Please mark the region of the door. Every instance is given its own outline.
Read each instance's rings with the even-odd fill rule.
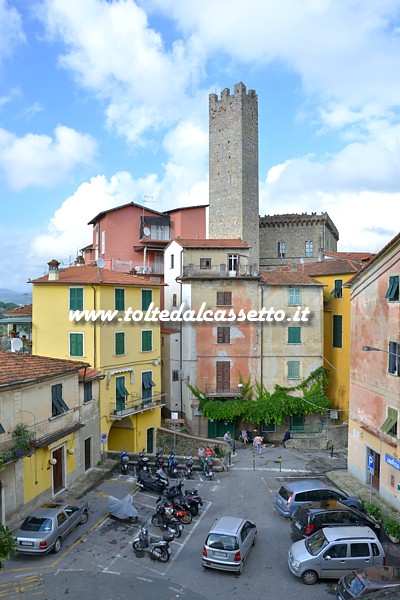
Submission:
[[[52,466],[53,472],[53,493],[56,494],[61,490],[62,490],[64,486],[63,477],[64,468],[63,463],[63,458],[64,456],[63,449],[62,447],[52,452],[52,458],[57,460],[56,464]]]
[[[368,449],[368,454],[373,456],[374,458],[374,471],[372,475],[372,487],[377,490],[379,491],[380,471],[380,454],[369,448]]]
[[[349,570],[365,568],[368,567],[373,566],[372,554],[371,553],[370,544],[367,542],[354,542],[350,544],[350,553],[348,561],[348,568]]]
[[[222,421],[218,420],[208,420],[208,438],[218,438],[223,437],[225,433],[229,431],[231,433],[232,439],[235,439],[236,426],[235,422]]]
[[[216,361],[216,392],[230,392],[230,361]]]
[[[347,544],[339,544],[332,544],[328,549],[324,551],[321,561],[320,574],[321,578],[327,577],[328,578],[340,578],[347,569]]]
[[[89,470],[91,467],[91,462],[92,464],[91,457],[91,438],[89,437],[84,440],[84,459],[85,471]]]

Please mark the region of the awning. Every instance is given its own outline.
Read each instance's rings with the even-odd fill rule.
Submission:
[[[111,370],[107,372],[107,388],[108,390],[110,386],[111,376],[120,374],[125,373],[130,373],[130,384],[134,384],[134,374],[132,366],[131,368],[124,368]]]

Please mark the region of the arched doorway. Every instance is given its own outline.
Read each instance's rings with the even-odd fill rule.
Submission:
[[[108,439],[108,450],[113,451],[122,452],[120,451],[135,452],[134,426],[130,417],[126,417],[118,421],[114,422],[109,432]]]

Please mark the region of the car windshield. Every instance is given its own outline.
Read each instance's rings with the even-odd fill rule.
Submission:
[[[305,543],[306,548],[311,555],[316,556],[328,545],[328,541],[324,535],[323,530],[319,530],[308,538]]]
[[[20,528],[22,531],[43,532],[47,532],[52,530],[52,522],[49,518],[27,517],[23,523]]]
[[[356,598],[365,588],[365,587],[361,580],[354,574],[349,574],[344,577],[345,588],[346,587]]]
[[[211,533],[208,537],[206,545],[213,549],[220,550],[232,551],[238,549],[238,541],[236,537],[237,536],[233,536],[215,533]]]

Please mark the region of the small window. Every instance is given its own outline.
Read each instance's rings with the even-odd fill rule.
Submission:
[[[174,256],[172,253],[170,256],[170,268],[173,269],[174,269]]]
[[[381,427],[381,430],[385,433],[396,438],[397,438],[398,424],[398,412],[395,408],[388,407],[388,411],[386,420]]]
[[[337,279],[335,280],[334,281],[334,288],[332,292],[333,297],[336,298],[342,298],[342,294],[343,294],[342,290],[343,286],[343,280],[341,279]]]
[[[63,392],[63,388],[62,384],[56,384],[51,387],[52,405],[52,416],[54,417],[62,414],[68,411],[69,408],[62,398]]]
[[[296,326],[297,327],[288,327],[288,343],[291,344],[300,344],[301,342],[301,328]]]
[[[305,244],[305,257],[313,257],[313,242],[311,241],[306,241]]]
[[[142,333],[141,337],[142,341],[142,352],[148,352],[153,350],[152,345],[152,340],[153,334],[152,330],[143,330]]]
[[[106,241],[106,233],[107,232],[103,231],[101,233],[101,253],[104,254],[105,254],[105,250],[106,246],[105,247]]]
[[[218,291],[217,294],[217,303],[216,301],[217,306],[228,306],[232,305],[232,292],[228,292]]]
[[[200,269],[211,269],[211,258],[200,258]]]
[[[333,347],[338,348],[342,348],[342,315],[333,315],[333,339],[332,343]]]
[[[393,375],[400,376],[400,344],[396,342],[389,342],[388,361],[388,373]]]
[[[141,309],[142,311],[146,311],[149,307],[152,301],[152,290],[141,290]]]
[[[125,290],[122,288],[116,288],[115,291],[115,310],[120,311],[124,311],[125,309]]]
[[[342,559],[347,557],[347,544],[334,544],[324,553],[324,557],[325,559],[328,555],[329,556],[333,559]]]
[[[238,268],[238,255],[236,254],[228,254],[228,272],[236,272]]]
[[[125,333],[123,332],[116,332],[115,335],[115,355],[124,355],[125,353]]]
[[[371,544],[371,548],[372,550],[373,556],[380,556],[380,551],[378,545],[376,543],[372,542]]]
[[[173,307],[177,307],[177,295],[175,292],[172,296],[172,305]]]
[[[72,310],[83,310],[83,288],[71,287],[69,290],[69,309]]]
[[[389,301],[399,301],[399,276],[391,276],[389,279],[389,286],[385,296]]]
[[[278,258],[284,258],[286,253],[286,246],[285,242],[281,241],[279,242],[278,243]]]
[[[92,391],[92,382],[90,381],[84,383],[84,403],[90,402],[93,398]]]
[[[289,288],[288,291],[288,305],[297,305],[301,304],[301,292],[300,288]]]
[[[69,333],[69,355],[72,357],[84,357],[84,333]]]
[[[288,379],[299,379],[300,377],[300,361],[289,361],[287,362],[288,374]]]
[[[179,381],[179,371],[177,370],[173,370],[172,373],[172,381],[176,382]]]
[[[352,543],[351,546],[350,556],[353,557],[368,557],[370,556],[370,552],[369,545],[368,543]]]
[[[226,343],[230,343],[230,327],[222,326],[224,327],[217,327],[217,343],[222,344]]]
[[[152,371],[145,371],[147,372],[142,372],[142,400],[145,401],[151,401],[152,397],[152,388],[156,386],[152,379]]]

